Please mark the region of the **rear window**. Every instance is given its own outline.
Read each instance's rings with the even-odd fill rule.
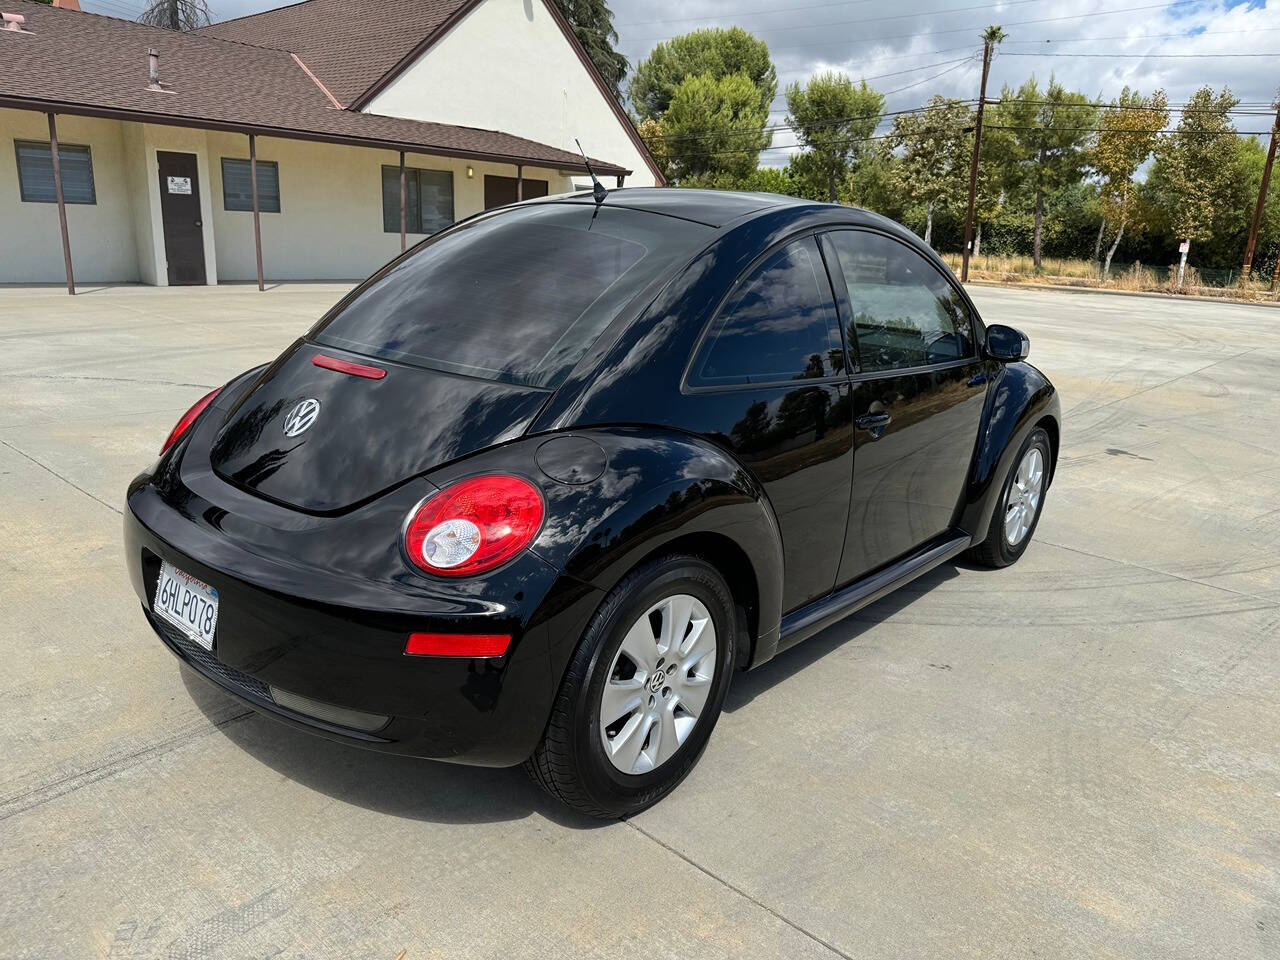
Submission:
[[[598,336],[645,284],[674,266],[710,238],[710,228],[648,213],[609,207],[607,200],[597,211],[592,204],[560,203],[527,206],[464,224],[425,243],[369,280],[312,331],[314,341],[361,353],[485,379],[546,388],[557,387]]]

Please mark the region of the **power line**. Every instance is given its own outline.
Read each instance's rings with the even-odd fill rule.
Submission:
[[[1161,58],[1229,58],[1252,57],[1276,57],[1275,53],[1232,53],[1210,54],[1192,53],[1176,54],[1132,53],[1078,53],[1022,52],[1004,51],[1001,56],[1022,57],[1059,57],[1082,58],[1142,59]]]
[[[1039,44],[1093,42],[1115,40],[1168,39],[1193,39],[1203,36],[1217,36],[1247,34],[1280,31],[1280,27],[1273,28],[1260,28],[1244,30],[1220,31],[1203,31],[1197,34],[1187,33],[1147,35],[1117,35],[1102,37],[1090,37],[1060,38],[1037,40],[1004,40],[1003,44]]]
[[[852,21],[821,22],[811,24],[782,27],[759,27],[754,29],[762,31],[775,31],[807,29],[856,23],[862,24],[975,11],[1044,2],[1046,0],[1008,0],[1002,3],[987,3],[965,7],[924,10],[911,13],[859,19]],[[748,15],[729,14],[731,15],[684,18],[666,21],[650,21],[657,23],[736,19],[741,16]],[[779,7],[767,13],[781,13],[799,11],[814,8],[808,5],[797,7]],[[642,40],[669,38],[636,38]],[[819,6],[830,6],[833,4],[820,4]]]
[[[1001,25],[1005,27],[1069,21],[1157,9],[1171,9],[1199,2],[1199,0],[1175,0],[1171,3],[1160,3],[1082,14],[1007,22]],[[978,28],[972,26],[951,29],[919,32],[876,38],[865,42],[878,43],[888,40],[975,32]],[[758,32],[766,33],[784,30],[824,28],[834,26],[864,24],[869,20],[851,20],[777,29],[763,28]],[[629,38],[621,42],[629,43],[670,40],[674,37]],[[800,45],[800,47],[817,46],[832,43],[849,43],[853,41],[826,41]],[[789,49],[786,47],[774,47],[770,49]]]
[[[1064,109],[1088,107],[1116,110],[1151,110],[1160,108],[1152,106],[1126,105],[1097,101],[1089,101],[1077,103],[1069,103],[1061,101],[1037,100],[1015,97],[986,101],[990,104],[1013,104],[1017,103],[1031,105],[1058,106]],[[1253,116],[1271,116],[1272,110],[1260,111],[1242,110],[1235,108],[1223,111],[1212,108],[1198,108],[1176,104],[1165,104],[1164,108],[1171,112],[1188,113],[1217,113]]]
[[[916,107],[873,114],[854,115],[815,123],[810,127],[833,126],[841,123],[872,119],[881,120],[887,118],[921,113],[930,109],[930,104]],[[751,135],[756,132],[755,128],[743,128],[739,130],[708,134],[692,134],[670,137],[660,135],[643,137],[648,142],[672,143],[693,140],[711,139],[722,136]],[[794,131],[795,126],[785,123],[761,128],[760,133],[771,133],[789,130]],[[963,106],[971,105],[972,101],[951,101]]]
[[[874,0],[837,0],[832,2],[785,8],[758,9],[749,11],[743,11],[737,14],[720,16],[715,15],[678,18],[668,18],[645,21],[633,21],[614,23],[615,27],[631,26],[711,20],[730,19],[735,17],[824,8],[839,6],[853,6],[865,4]]]
[[[1177,134],[1193,136],[1251,136],[1268,134],[1272,131],[1180,131],[1176,129],[1154,130],[1122,131],[1126,134]],[[758,150],[748,149],[718,151],[705,156],[739,156],[779,150],[797,150],[799,145],[789,145],[764,146]],[[892,132],[864,137],[852,138],[829,142],[823,146],[838,146],[889,139],[895,136]],[[1046,128],[1034,127],[1023,128],[988,125],[983,125],[989,129],[1014,129],[1041,130]],[[936,135],[949,132],[942,127],[935,130],[920,131],[921,135]],[[1100,132],[1092,128],[1081,128],[1080,132]],[[968,136],[968,132],[960,131],[958,135]],[[1107,131],[1113,133],[1119,131]]]

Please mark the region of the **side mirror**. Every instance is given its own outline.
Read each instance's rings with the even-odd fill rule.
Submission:
[[[1003,362],[1016,362],[1024,359],[1029,355],[1030,345],[1028,337],[1016,328],[997,324],[987,327],[985,343],[985,352],[988,357]]]

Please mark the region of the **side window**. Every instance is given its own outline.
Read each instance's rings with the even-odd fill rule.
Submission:
[[[849,344],[856,342],[861,371],[867,372],[914,367],[948,362],[974,355],[972,326],[967,309],[958,292],[934,266],[904,244],[873,233],[843,230],[826,234],[835,252],[849,294]]]
[[[829,376],[844,370],[844,356],[830,286],[818,248],[812,237],[790,243],[773,253],[737,286],[714,321],[691,372],[690,385],[699,386],[780,382]]]
[[[405,204],[406,232],[412,234],[432,234],[454,223],[454,205],[453,176],[451,171],[407,167],[405,171]],[[384,232],[400,233],[400,174],[398,166],[382,165],[382,180]]]
[[[51,145],[47,142],[15,141],[20,197],[23,202],[56,203],[57,199],[54,178]],[[68,204],[96,204],[96,199],[90,150],[87,146],[59,144],[59,156],[64,202]]]
[[[223,157],[221,162],[224,203],[224,209],[228,211],[252,211],[252,185],[250,161]],[[257,160],[258,204],[260,213],[281,213],[278,166],[276,162]]]

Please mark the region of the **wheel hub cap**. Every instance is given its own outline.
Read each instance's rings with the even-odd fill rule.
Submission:
[[[1026,453],[1019,464],[1007,496],[1004,530],[1006,540],[1012,546],[1018,546],[1027,535],[1034,521],[1041,499],[1044,477],[1044,458],[1040,448],[1033,446]]]
[[[694,596],[680,594],[660,600],[631,626],[612,662],[602,693],[599,728],[606,754],[616,769],[628,774],[648,773],[670,758],[690,734],[704,710],[710,694],[716,663],[716,630],[708,608]]]

